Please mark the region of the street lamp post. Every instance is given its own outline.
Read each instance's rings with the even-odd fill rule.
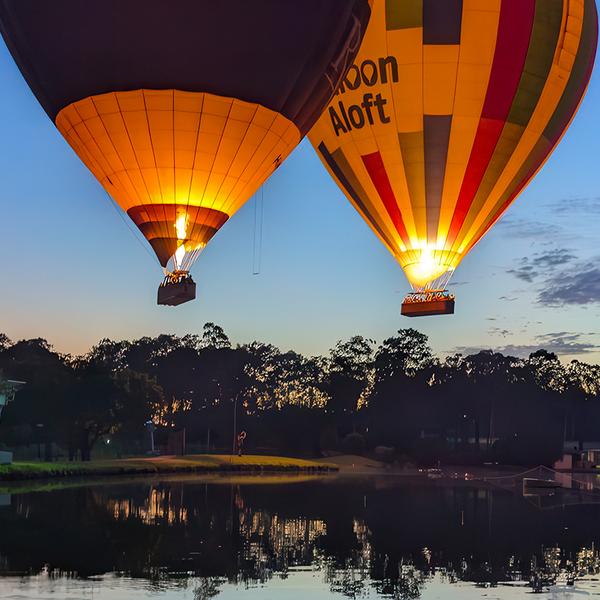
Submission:
[[[234,397],[233,425],[232,453],[232,457],[236,453],[237,433],[237,413],[238,397],[238,393]]]
[[[150,441],[150,454],[154,455],[155,454],[155,450],[154,433],[156,431],[156,427],[152,420],[150,420],[145,423],[146,428],[149,433]]]

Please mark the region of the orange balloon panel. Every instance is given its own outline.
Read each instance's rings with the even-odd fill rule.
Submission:
[[[248,199],[298,143],[301,137],[298,128],[284,116],[260,105],[210,94],[172,90],[138,90],[97,95],[70,104],[57,113],[56,124],[60,132],[110,195],[133,220],[151,244],[163,266],[182,246],[188,254],[201,249],[227,220]]]
[[[360,214],[399,261],[414,289],[428,289],[448,277],[464,256],[500,216],[540,168],[563,134],[580,103],[591,73],[597,40],[597,18],[595,0],[375,0],[369,25],[357,57],[330,104],[308,136],[325,165]]]

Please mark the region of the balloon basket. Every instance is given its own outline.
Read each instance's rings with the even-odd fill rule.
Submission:
[[[413,317],[454,314],[455,297],[446,290],[423,290],[425,291],[408,294],[402,303],[401,312],[402,316]]]
[[[176,273],[172,274],[168,274],[158,288],[157,301],[157,305],[176,306],[195,299],[196,297],[196,285],[191,276],[187,273]]]

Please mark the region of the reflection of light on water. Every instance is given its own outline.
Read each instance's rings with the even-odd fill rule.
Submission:
[[[272,480],[268,487],[256,485],[258,476],[248,480],[210,475],[219,481],[219,485],[207,485],[204,479],[192,478],[191,484],[174,481],[154,482],[119,488],[101,486],[78,490],[73,498],[84,515],[81,532],[92,523],[106,529],[106,537],[117,551],[114,565],[124,573],[135,573],[144,581],[160,581],[159,590],[173,600],[208,600],[218,594],[223,600],[285,597],[294,585],[303,587],[303,600],[340,598],[414,600],[422,599],[477,600],[484,596],[504,600],[531,597],[530,577],[542,578],[546,597],[566,599],[583,590],[591,590],[593,573],[599,572],[600,558],[595,547],[569,544],[571,532],[563,545],[544,546],[516,536],[510,552],[504,545],[506,538],[480,530],[472,511],[488,526],[490,491],[472,485],[468,488],[452,488],[451,509],[442,502],[436,506],[446,507],[448,517],[465,512],[464,527],[490,537],[469,540],[449,533],[457,531],[457,519],[449,518],[435,524],[449,535],[432,535],[425,526],[423,536],[412,537],[409,526],[406,539],[394,519],[412,505],[403,504],[401,497],[369,489],[369,503],[363,490],[347,498],[347,510],[336,511],[346,489],[335,489],[329,478],[310,487],[294,486],[294,494],[319,493],[324,489],[335,490],[316,503],[312,497],[306,505],[289,501],[290,485],[281,488],[287,491],[279,497]],[[47,502],[35,501],[41,495],[16,494],[9,509],[0,511],[0,515],[18,515],[35,526],[44,522],[41,532],[57,513],[48,511]],[[77,595],[57,585],[63,574],[49,568],[45,579],[37,580],[43,597],[52,590],[53,597],[68,600],[83,597],[81,586]],[[102,581],[93,596],[99,600],[135,599],[147,596],[107,588],[102,596]],[[9,559],[0,557],[0,567],[14,570],[22,556],[3,547],[0,532],[0,548]],[[504,507],[511,525],[519,528],[512,503]],[[586,525],[591,515],[585,513],[576,522]],[[3,585],[7,578],[0,577],[0,597],[5,597]],[[43,554],[52,557],[53,540]],[[66,539],[66,545],[79,549],[79,544]],[[32,599],[15,584],[14,588],[25,598]],[[89,558],[90,569],[96,568],[95,556]],[[208,564],[213,576],[204,578]],[[101,546],[105,540],[101,533],[97,541]],[[126,586],[126,576],[116,586]],[[581,533],[577,527],[572,527],[573,535]],[[68,525],[65,535],[74,535]],[[107,587],[114,581],[105,577]],[[546,522],[556,522],[551,514]]]
[[[240,533],[246,542],[243,553],[243,558],[248,561],[255,561],[260,564],[271,563],[270,568],[285,571],[293,563],[310,564],[315,558],[315,542],[326,534],[326,527],[324,522],[318,519],[294,518],[286,518],[263,511],[253,511],[249,509],[243,509],[239,515],[239,521]]]
[[[353,530],[357,540],[360,550],[360,554],[365,563],[371,559],[371,545],[369,541],[371,534],[365,522],[361,520],[354,519],[353,524]]]
[[[532,556],[530,568],[522,572],[519,558],[509,554],[503,567],[486,563],[474,564],[465,558],[459,565],[444,564],[442,555],[425,546],[414,557],[421,556],[414,564],[410,558],[394,563],[374,553],[372,545],[372,534],[365,520],[353,518],[352,529],[355,540],[352,551],[341,565],[321,551],[320,540],[327,537],[327,526],[323,520],[300,517],[290,518],[269,511],[252,509],[245,501],[240,487],[235,486],[231,502],[237,516],[237,527],[233,529],[243,542],[240,548],[239,558],[247,566],[235,574],[235,582],[247,584],[268,582],[277,573],[287,573],[297,565],[310,565],[322,574],[331,592],[357,598],[368,594],[371,587],[384,596],[401,594],[397,597],[415,599],[421,597],[429,582],[463,587],[467,581],[474,581],[475,573],[487,573],[478,585],[483,586],[497,585],[495,570],[501,569],[505,581],[513,581],[520,591],[531,590],[528,582],[529,572],[544,579],[544,590],[557,585],[570,590],[566,583],[575,576],[580,577],[597,572],[600,566],[599,556],[594,547],[580,549],[571,561],[559,546],[541,548],[540,554]],[[109,506],[115,519],[136,518],[148,525],[161,524],[187,524],[201,513],[193,509],[191,516],[183,501],[183,488],[153,488],[149,490],[146,501],[135,503],[131,500],[109,500]],[[378,578],[372,579],[373,561],[384,559]],[[206,590],[212,589],[214,582],[204,582]]]
[[[187,523],[188,519],[188,513],[186,507],[176,506],[170,490],[161,490],[152,488],[147,499],[143,505],[135,505],[132,500],[121,499],[117,500],[109,499],[107,503],[109,509],[112,513],[114,518],[118,520],[136,518],[147,524],[153,524],[159,522],[165,522],[170,525],[177,523]]]

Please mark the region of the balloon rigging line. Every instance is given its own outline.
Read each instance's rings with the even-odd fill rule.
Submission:
[[[108,192],[105,188],[103,188],[104,192],[108,197],[111,204],[116,211],[127,226],[132,232],[137,240],[143,246],[145,250],[152,258],[152,262],[155,263],[155,255],[152,254],[145,243],[138,237],[128,221],[127,220],[124,215],[123,212],[116,202]],[[104,128],[111,143],[114,149],[114,144],[106,128],[103,123]],[[82,118],[82,121],[87,131],[90,132],[86,122]],[[76,113],[81,117],[78,112],[76,106],[75,109]],[[95,106],[93,99],[92,102]]]
[[[117,204],[106,190],[104,191],[109,199],[111,205],[139,243],[149,255],[152,259],[152,263],[156,263],[156,257],[149,249],[146,242],[143,242],[138,236],[136,232],[129,222],[125,216],[123,211]]]

